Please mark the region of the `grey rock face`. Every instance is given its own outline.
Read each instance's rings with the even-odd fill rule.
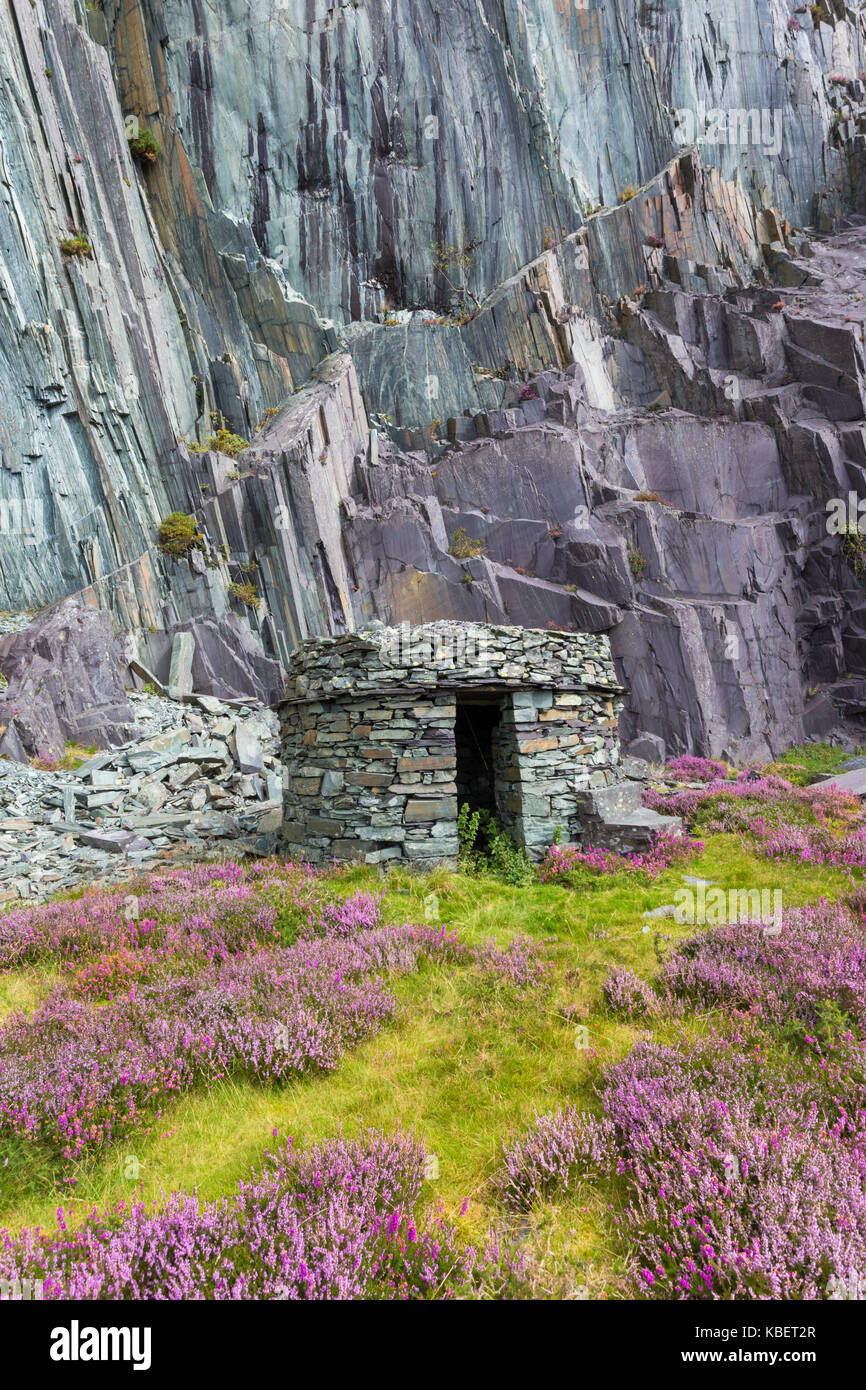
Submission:
[[[161,147],[159,160],[145,172],[130,156],[124,119],[135,112],[145,124],[160,104],[149,58],[151,36],[159,54],[160,23],[137,29],[119,62],[117,90],[101,16],[92,18],[104,45],[88,37],[86,7],[40,0],[6,8],[0,18],[0,224],[3,230],[0,270],[0,379],[8,407],[0,414],[0,498],[4,561],[0,578],[0,605],[17,606],[46,603],[87,586],[100,606],[116,606],[118,622],[147,629],[160,617],[159,561],[153,546],[156,525],[171,509],[192,510],[177,481],[181,437],[209,436],[214,410],[247,439],[267,409],[277,406],[333,344],[311,307],[290,291],[279,271],[262,265],[250,231],[215,217],[179,139],[153,121]],[[84,238],[79,255],[60,246],[80,233]]]
[[[452,616],[609,630],[620,680],[628,691],[622,737],[648,734],[676,752],[690,749],[737,758],[767,755],[808,737],[840,737],[863,723],[866,646],[861,635],[863,600],[852,557],[828,522],[832,509],[865,492],[862,450],[864,371],[860,333],[866,289],[866,229],[854,224],[836,237],[788,255],[795,287],[695,292],[665,279],[638,304],[623,305],[623,323],[634,353],[607,407],[591,402],[587,375],[547,372],[507,390],[505,402],[527,396],[544,404],[543,420],[474,432],[431,458],[381,445],[376,468],[360,465],[361,499],[349,535],[366,610],[420,620],[443,610]],[[829,380],[843,386],[850,406],[842,420],[814,390]],[[651,378],[667,387],[649,407],[628,403],[627,392]],[[667,269],[683,280],[687,267],[671,262]]]
[[[171,697],[176,699],[193,692],[193,678],[192,674],[195,651],[195,640],[191,632],[182,631],[175,634],[172,645],[168,690]]]
[[[154,109],[206,187],[222,261],[250,276],[250,265],[279,265],[290,283],[326,313],[343,322],[419,306],[444,311],[482,299],[552,241],[576,230],[592,206],[615,207],[620,196],[654,178],[684,144],[698,142],[726,179],[738,171],[743,189],[767,189],[768,201],[800,224],[812,220],[814,191],[846,177],[842,151],[826,148],[833,113],[822,76],[840,70],[853,80],[863,66],[859,22],[834,10],[831,23],[817,23],[803,10],[799,35],[788,28],[790,10],[769,0],[677,0],[660,7],[603,0],[555,6],[534,0],[519,5],[455,0],[438,9],[424,0],[371,0],[357,6],[306,5],[294,0],[252,5],[232,0],[207,8],[182,0],[166,8],[150,0],[133,10],[108,0],[104,8],[107,33],[119,60],[122,98],[146,87],[149,113]],[[160,63],[148,62],[147,33],[161,36]],[[704,117],[721,107],[722,122]]]
[[[612,633],[614,657],[629,694],[623,738],[645,731],[679,749],[748,756],[856,726],[866,698],[866,622],[859,582],[820,522],[825,500],[863,486],[861,347],[846,321],[863,244],[856,227],[824,247],[791,224],[829,233],[844,203],[864,199],[863,16],[838,4],[792,16],[777,0],[671,0],[662,7],[601,0],[582,5],[454,0],[440,13],[425,0],[374,0],[354,7],[279,1],[82,6],[17,0],[0,15],[0,463],[0,605],[17,609],[80,593],[135,638],[134,668],[168,682],[172,636],[194,634],[193,689],[225,699],[278,700],[290,653],[310,635],[340,634],[377,615],[389,621],[455,619]],[[156,545],[159,522],[173,509],[194,516],[204,538],[182,559]],[[126,143],[125,117],[150,125],[161,147],[154,164],[136,165]],[[207,444],[221,425],[253,443],[230,457]],[[13,722],[0,751],[28,754]]]

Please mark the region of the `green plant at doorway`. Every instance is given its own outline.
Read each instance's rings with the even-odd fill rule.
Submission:
[[[467,802],[459,808],[457,821],[460,867],[466,872],[479,875],[492,875],[511,885],[527,884],[535,880],[535,871],[524,850],[520,848],[491,812],[485,809],[472,809]]]

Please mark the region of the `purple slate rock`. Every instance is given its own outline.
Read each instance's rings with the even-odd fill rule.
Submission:
[[[27,627],[0,640],[0,668],[8,681],[5,704],[18,710],[0,737],[0,753],[22,762],[35,755],[60,757],[67,741],[100,748],[119,745],[140,735],[124,689],[127,654],[123,640],[112,635],[110,616],[71,597],[39,614]],[[0,728],[6,723],[0,716]]]
[[[666,759],[666,752],[664,740],[657,735],[641,731],[637,737],[628,744],[626,752],[631,758],[643,760],[650,763],[664,763]]]
[[[279,662],[267,657],[246,625],[235,614],[228,614],[219,620],[209,617],[190,619],[171,627],[170,636],[189,631],[195,638],[195,648],[192,666],[193,690],[198,694],[210,695],[222,699],[238,698],[268,706],[276,704],[284,696],[284,676]]]
[[[150,842],[145,838],[131,831],[121,830],[100,832],[79,832],[79,839],[82,844],[94,848],[117,854],[146,850],[150,848]]]

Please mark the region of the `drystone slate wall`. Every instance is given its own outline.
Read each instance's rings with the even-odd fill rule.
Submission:
[[[361,858],[370,864],[402,858],[414,863],[456,859],[459,768],[455,735],[458,702],[483,700],[498,716],[490,747],[496,813],[518,842],[534,853],[543,852],[559,825],[569,840],[581,838],[579,794],[617,780],[619,694],[606,635],[555,633],[471,624],[435,623],[412,628],[369,627],[358,634],[308,642],[291,659],[287,700],[280,706],[283,756],[288,771],[283,830],[288,850],[315,862]]]

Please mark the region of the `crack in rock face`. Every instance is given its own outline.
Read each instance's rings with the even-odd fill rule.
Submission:
[[[38,726],[3,720],[9,756],[84,735],[85,708],[106,710],[96,741],[127,737],[124,683],[171,685],[172,652],[188,652],[174,679],[206,696],[276,703],[292,653],[309,637],[350,632],[372,618],[419,623],[447,619],[609,635],[626,700],[620,733],[707,755],[746,758],[775,754],[795,740],[861,736],[866,654],[860,521],[866,513],[863,282],[866,17],[837,5],[792,16],[774,0],[524,3],[517,18],[469,0],[371,0],[361,6],[183,1],[70,9],[58,0],[15,0],[0,16],[0,629],[13,638],[22,613],[70,599],[106,616],[104,673],[88,657],[81,683],[27,695]],[[190,545],[165,547],[162,524],[180,516]]]

